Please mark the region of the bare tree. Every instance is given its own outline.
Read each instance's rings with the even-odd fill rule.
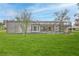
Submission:
[[[26,10],[24,10],[21,15],[22,15],[21,19],[22,19],[24,25],[25,35],[27,32],[27,28],[31,20],[31,12],[30,12]]]
[[[78,8],[79,10],[79,3],[77,3]]]
[[[24,10],[20,12],[20,16],[17,16],[16,18],[19,23],[19,24],[22,29],[23,32],[24,30],[25,35],[27,33],[27,29],[29,22],[30,24],[31,18],[31,12],[29,12],[29,11],[25,9],[26,10]]]
[[[74,16],[75,18],[75,24],[73,25],[78,26],[79,26],[79,22],[78,24],[79,20],[79,3],[75,4],[77,5],[78,10],[75,14]],[[77,30],[79,30],[79,28],[74,28]]]
[[[73,16],[79,18],[79,11],[78,12]],[[79,3],[75,4],[77,5],[78,9],[79,10]]]
[[[23,33],[24,29],[23,31],[24,26],[23,28],[22,24],[21,17],[19,16],[14,17],[16,18],[16,20],[18,23]]]
[[[69,21],[70,18],[69,17],[67,14],[68,14],[68,10],[66,9],[61,11],[55,12],[55,16],[56,16],[55,20],[59,22],[59,32],[64,32],[65,28],[65,27],[64,23]]]

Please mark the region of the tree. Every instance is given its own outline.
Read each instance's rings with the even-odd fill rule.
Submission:
[[[78,12],[73,16],[79,18],[79,11]],[[75,4],[77,5],[78,9],[79,10],[79,3]]]
[[[79,23],[79,3],[76,4],[78,8],[78,10],[75,14],[74,16],[75,18],[75,24],[74,24],[76,27],[77,25],[78,27],[79,25],[78,21]],[[79,30],[79,28],[77,27],[76,28],[76,30]]]
[[[56,16],[55,20],[59,22],[59,32],[64,32],[65,28],[65,22],[69,22],[69,18],[70,19],[68,15],[67,15],[69,11],[66,9],[61,11],[55,12],[55,16]]]
[[[21,11],[19,16],[16,17],[17,21],[18,21],[20,26],[22,30],[23,32],[24,30],[25,35],[27,33],[27,29],[29,22],[30,24],[31,18],[31,12],[29,12],[29,11],[25,9],[26,10]]]
[[[79,3],[77,3],[78,8],[79,10]]]
[[[3,30],[3,24],[4,23],[0,22],[0,30]]]
[[[22,22],[20,16],[17,16],[15,17],[17,22],[18,22],[20,27],[23,33],[23,29]],[[15,27],[16,29],[16,26]]]
[[[31,12],[30,12],[26,10],[24,10],[21,15],[21,18],[23,22],[25,34],[27,33],[27,28],[31,20]]]

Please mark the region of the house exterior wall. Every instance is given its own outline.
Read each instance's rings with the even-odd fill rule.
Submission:
[[[10,33],[14,33],[15,32],[15,28],[14,30],[15,27],[15,22],[13,26],[13,23],[6,23],[7,28],[7,32]]]
[[[22,33],[22,30],[19,24],[15,22],[9,22],[5,25],[7,25],[7,32],[10,33]]]
[[[50,21],[46,22],[33,22],[29,23],[27,27],[27,31],[25,32],[30,33],[50,33],[59,32],[59,27],[58,23],[52,22],[48,22]],[[6,24],[7,32],[10,33],[24,33],[24,31],[20,25],[19,22],[13,21],[7,21]]]

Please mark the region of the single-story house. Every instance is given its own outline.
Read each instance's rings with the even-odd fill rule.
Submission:
[[[29,22],[29,23],[27,27],[27,31],[25,32],[30,33],[59,33],[59,22],[57,21],[33,21]],[[23,27],[21,22],[20,24],[18,21],[10,20],[6,20],[5,23],[6,28],[6,32],[11,33],[24,33],[24,31],[22,27]],[[67,30],[69,26],[70,27],[71,26],[70,22],[64,22],[64,31],[67,32],[69,31]]]

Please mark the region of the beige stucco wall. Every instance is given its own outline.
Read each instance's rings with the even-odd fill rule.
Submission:
[[[13,22],[9,22],[5,25],[7,25],[7,32],[10,33],[22,33],[22,30],[20,26],[19,27],[19,23]]]
[[[46,27],[51,26],[52,27],[52,31],[46,31],[50,33],[57,32],[59,31],[59,27],[58,24],[54,24],[54,23],[39,23],[39,24],[38,23],[30,23],[28,24],[27,31],[26,31],[27,33],[32,33],[32,32],[43,32],[43,31],[41,31],[41,29],[42,27],[40,27],[45,25]],[[7,28],[7,31],[8,33],[24,33],[23,29],[21,28],[20,24],[17,22],[14,21],[13,22],[6,22],[6,25],[7,27],[6,28]],[[35,25],[37,27],[37,30],[36,31],[32,30]],[[45,31],[44,32],[45,32]]]

